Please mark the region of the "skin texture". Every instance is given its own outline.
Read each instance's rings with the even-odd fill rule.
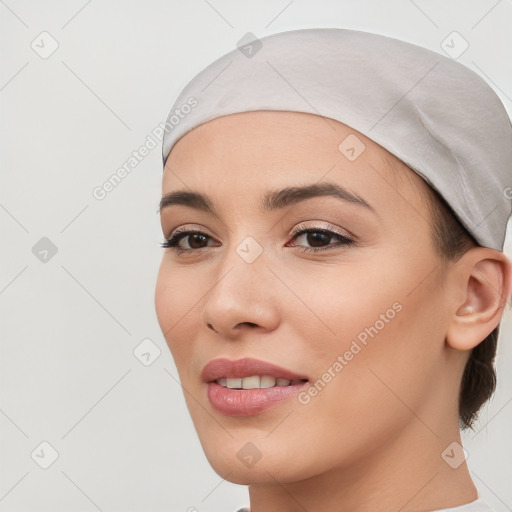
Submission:
[[[172,205],[161,212],[162,231],[166,239],[180,226],[198,229],[211,237],[191,254],[177,254],[165,248],[156,284],[155,303],[158,320],[174,358],[192,420],[207,458],[216,472],[231,482],[249,485],[251,512],[304,511],[424,511],[454,507],[478,498],[465,461],[454,470],[440,455],[453,442],[461,443],[457,410],[460,379],[471,348],[478,344],[499,322],[511,285],[511,264],[500,251],[475,246],[454,264],[441,259],[434,249],[428,208],[420,190],[426,183],[385,149],[342,123],[311,114],[257,111],[220,117],[199,126],[180,139],[169,156],[163,176],[162,194],[185,188],[209,195],[219,216],[181,205]],[[397,303],[402,307],[349,363],[306,405],[294,398],[260,414],[243,418],[223,415],[212,408],[200,373],[207,362],[218,357],[233,359],[252,357],[283,366],[316,381],[349,349],[353,340]],[[374,210],[329,196],[311,198],[279,211],[261,212],[258,203],[267,190],[331,181],[362,197]],[[342,245],[333,237],[315,245],[329,249],[311,254],[300,251],[315,244],[308,235],[290,236],[293,228],[300,225],[306,228],[327,228],[354,239],[353,246]],[[246,263],[235,250],[248,235],[258,241],[263,252],[253,263]],[[366,145],[360,156],[351,162],[337,147],[351,133]],[[262,458],[249,468],[236,455],[248,441],[256,446]],[[199,247],[189,236],[179,242],[182,248]]]

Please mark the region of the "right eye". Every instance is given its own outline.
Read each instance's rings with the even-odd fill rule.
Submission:
[[[210,236],[198,230],[181,230],[174,233],[170,238],[165,240],[161,245],[162,248],[169,248],[179,254],[183,252],[192,251],[208,247],[209,246],[201,246],[207,239],[211,239]],[[183,240],[188,238],[188,247],[182,247],[178,244]],[[198,244],[201,247],[197,247]]]

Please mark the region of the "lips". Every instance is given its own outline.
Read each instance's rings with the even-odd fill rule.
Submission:
[[[201,376],[205,384],[207,398],[214,409],[221,414],[228,416],[252,416],[285,403],[310,384],[307,377],[282,367],[264,361],[248,358],[233,360],[219,358],[211,361],[204,367]]]
[[[304,381],[309,380],[305,375],[298,374],[287,369],[267,362],[251,358],[244,358],[236,360],[232,360],[224,358],[218,358],[209,362],[203,369],[201,373],[202,380],[207,383],[217,381],[215,380],[226,378],[244,378],[254,376],[270,376],[276,379],[285,379],[291,381],[296,381],[300,380]]]

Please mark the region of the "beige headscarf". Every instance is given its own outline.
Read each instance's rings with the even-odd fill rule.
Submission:
[[[375,141],[404,162],[441,194],[480,245],[503,251],[507,220],[511,213],[512,185],[512,128],[509,116],[495,92],[478,74],[452,59],[419,46],[381,35],[338,28],[298,29],[274,34],[235,49],[215,61],[197,74],[180,93],[167,119],[163,144],[164,164],[174,144],[184,135],[198,125],[215,118],[235,113],[259,110],[294,111],[316,114],[340,121]]]

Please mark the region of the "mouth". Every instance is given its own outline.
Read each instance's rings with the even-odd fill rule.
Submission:
[[[265,375],[259,376],[255,375],[242,378],[232,377],[223,377],[215,380],[216,383],[223,387],[234,389],[250,389],[280,387],[284,387],[302,384],[308,380],[306,379],[297,379],[291,380],[280,377],[277,378],[270,375]]]
[[[287,386],[292,384],[309,380],[305,375],[296,373],[286,368],[264,361],[251,358],[244,358],[236,360],[232,360],[225,358],[218,358],[209,362],[203,369],[201,373],[201,377],[204,382],[216,382],[225,387],[242,389],[265,388],[277,386]]]
[[[283,402],[287,399],[293,397],[308,385],[309,381],[306,375],[301,375],[290,370],[267,362],[249,358],[234,360],[219,358],[211,361],[205,366],[201,374],[202,379],[207,385],[207,396],[213,408],[224,415],[233,416],[248,416],[260,413]]]

